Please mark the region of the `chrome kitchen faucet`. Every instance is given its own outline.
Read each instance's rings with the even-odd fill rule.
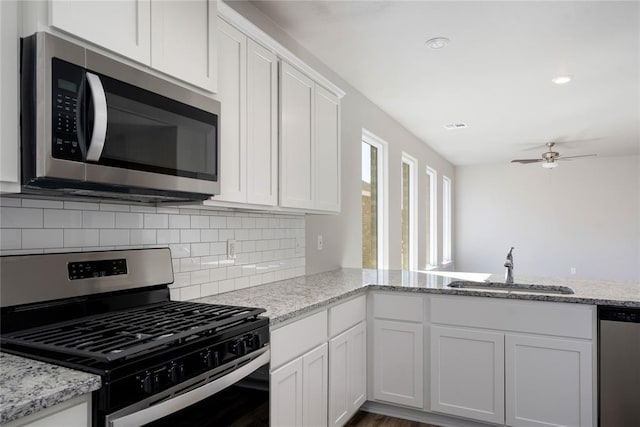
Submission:
[[[513,257],[512,252],[514,249],[514,247],[511,247],[506,257],[506,261],[505,261],[504,265],[506,268],[505,279],[505,283],[508,284],[512,284],[514,283],[513,272]]]

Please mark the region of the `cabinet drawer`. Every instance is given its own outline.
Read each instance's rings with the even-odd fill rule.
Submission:
[[[366,319],[366,296],[363,295],[356,298],[333,307],[329,311],[329,336],[333,337]]]
[[[593,306],[573,304],[531,301],[502,300],[489,298],[432,296],[430,310],[431,322],[444,324],[488,329],[492,329],[589,339],[593,339]]]
[[[418,295],[383,294],[375,293],[373,296],[373,313],[375,318],[382,319],[386,319],[416,322],[422,322],[424,317],[424,309],[423,298]]]
[[[327,341],[327,311],[325,310],[271,331],[271,370],[323,343]]]

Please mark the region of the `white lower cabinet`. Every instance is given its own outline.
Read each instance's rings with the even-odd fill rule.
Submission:
[[[373,323],[374,327],[374,384],[373,393],[376,400],[409,406],[417,408],[423,408],[423,324],[375,319]]]
[[[327,370],[328,364],[326,343],[271,372],[270,387],[270,421],[272,426],[323,426],[327,424]]]
[[[504,334],[491,332],[435,326],[431,327],[431,409],[435,411],[495,423],[504,423]]]
[[[86,395],[77,397],[65,402],[50,407],[3,425],[5,427],[57,427],[61,426],[68,427],[86,427],[91,426],[91,393]]]
[[[590,426],[594,424],[592,418],[592,398],[593,394],[592,371],[592,346],[590,342],[533,336],[507,334],[505,338],[506,388],[506,424],[513,426]]]
[[[353,416],[366,399],[366,323],[362,322],[329,341],[329,426],[342,426]]]

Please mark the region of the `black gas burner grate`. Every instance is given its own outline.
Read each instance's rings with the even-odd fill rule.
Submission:
[[[264,309],[188,302],[176,302],[172,301],[112,312],[10,333],[2,336],[2,343],[12,344],[71,355],[91,358],[98,361],[111,362],[128,358],[143,351],[181,342],[195,336],[216,332],[255,317],[264,312]]]

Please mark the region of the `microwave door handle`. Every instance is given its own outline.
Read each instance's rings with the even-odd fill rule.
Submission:
[[[86,71],[86,76],[93,101],[94,124],[86,158],[89,161],[97,162],[101,157],[106,137],[107,123],[107,110],[106,95],[100,78],[96,75]]]

